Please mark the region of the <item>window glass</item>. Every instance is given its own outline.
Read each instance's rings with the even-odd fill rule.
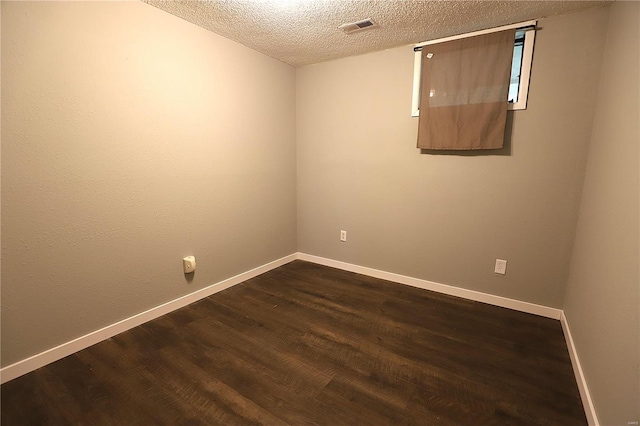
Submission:
[[[508,99],[509,103],[516,103],[518,99],[521,77],[522,61],[524,49],[524,32],[520,32],[516,33],[516,37],[513,56],[511,73],[510,84]]]

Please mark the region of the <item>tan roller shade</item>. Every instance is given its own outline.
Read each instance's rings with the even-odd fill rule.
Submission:
[[[422,50],[422,70],[420,110],[417,148],[435,150],[457,150],[498,149],[503,147],[504,133],[508,100],[508,94],[515,36],[514,29],[424,46]]]

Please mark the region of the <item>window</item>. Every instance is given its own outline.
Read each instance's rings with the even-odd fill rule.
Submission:
[[[528,94],[529,81],[535,36],[535,29],[536,21],[529,21],[492,29],[479,31],[471,33],[420,43],[415,46],[414,63],[414,72],[412,102],[412,117],[419,117],[420,87],[422,64],[422,57],[420,49],[424,46],[466,37],[474,36],[507,29],[517,28],[514,44],[514,51],[508,100],[509,102],[508,110],[526,110]]]
[[[514,110],[521,110],[526,109],[533,50],[535,35],[535,31],[533,28],[529,30],[523,30],[517,31],[515,40],[509,94],[509,109]]]
[[[483,150],[503,148],[507,115],[507,101],[510,83],[516,29],[512,28],[425,46],[421,51],[422,61],[422,69],[417,148],[425,150]]]

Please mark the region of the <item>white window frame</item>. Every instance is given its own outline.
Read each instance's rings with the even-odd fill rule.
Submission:
[[[508,110],[523,110],[527,108],[527,101],[535,35],[536,20],[532,20],[513,24],[449,37],[422,42],[415,45],[414,48],[420,48],[425,46],[485,34],[506,30],[523,28],[525,32],[518,98],[517,102],[508,104]],[[414,69],[412,99],[412,117],[419,117],[420,92],[422,65],[422,51],[417,49],[414,53]]]

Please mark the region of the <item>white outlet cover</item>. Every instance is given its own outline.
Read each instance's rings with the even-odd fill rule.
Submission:
[[[188,256],[183,258],[183,269],[185,274],[192,273],[195,271],[196,267],[196,263],[195,256]]]
[[[494,269],[494,273],[504,275],[506,274],[507,261],[505,260],[500,259],[496,259],[495,267]]]

